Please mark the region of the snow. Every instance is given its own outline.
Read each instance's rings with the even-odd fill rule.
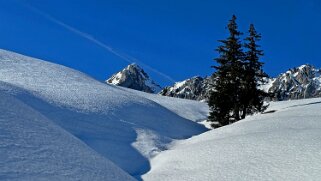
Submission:
[[[163,152],[152,159],[151,164],[151,171],[142,176],[144,180],[182,180],[186,181],[191,180],[318,180],[321,176],[321,144],[320,140],[321,136],[321,114],[320,110],[321,106],[321,98],[310,99],[291,101],[278,102],[272,103],[269,109],[270,113],[254,115],[236,123],[222,128],[212,130],[202,134],[183,141],[178,141],[168,150]]]
[[[122,84],[123,82],[126,78],[130,80],[131,76],[136,76],[138,75],[133,75],[137,72],[142,80],[140,80],[144,82],[140,82],[144,85],[150,88],[153,93],[157,93],[161,91],[162,89],[159,85],[154,82],[144,70],[135,63],[133,63],[129,65],[121,71],[115,74],[110,78],[105,82],[114,85],[119,85],[123,86],[123,85]],[[132,77],[132,79],[136,79],[138,77]],[[124,86],[126,87],[128,86]]]
[[[259,85],[259,87],[258,88],[263,91],[265,92],[269,92],[269,89],[273,86],[273,82],[274,83],[276,79],[272,79],[268,78],[263,81],[267,81],[263,84]]]
[[[158,93],[163,89],[158,85],[154,82],[154,81],[149,78],[145,80],[145,85],[151,88],[154,92],[154,93]]]
[[[82,142],[59,127],[54,124],[45,117],[14,97],[1,91],[0,96],[0,178],[2,180],[134,180],[129,175],[107,159],[101,156],[87,146]],[[2,91],[5,85],[6,89],[10,86],[2,83],[0,85]]]
[[[175,83],[172,89],[175,89],[173,90],[178,89],[181,87],[185,84],[187,80],[183,80],[185,81],[177,82]],[[172,91],[172,90],[171,89],[171,91]]]
[[[298,100],[294,101],[272,102],[266,114],[256,114],[231,125],[208,131],[208,123],[204,121],[208,114],[208,106],[203,102],[179,99],[141,92],[100,82],[78,71],[63,66],[24,56],[0,49],[0,180],[132,180],[136,179],[153,180],[293,180],[318,180],[321,176],[321,119],[321,98]],[[316,81],[321,81],[317,76]]]
[[[7,114],[7,119],[3,120],[2,124],[11,124],[1,134],[0,140],[1,146],[8,143],[8,138],[11,143],[20,142],[27,142],[19,148],[19,153],[27,155],[34,154],[34,162],[18,155],[10,160],[1,159],[0,178],[8,178],[22,168],[21,164],[35,163],[35,167],[27,167],[22,177],[33,178],[41,175],[39,168],[49,169],[53,168],[52,175],[57,175],[57,180],[67,180],[59,176],[70,176],[70,180],[87,180],[79,177],[92,178],[92,180],[107,180],[102,178],[108,177],[108,180],[127,180],[131,178],[124,172],[138,178],[150,169],[149,160],[166,148],[174,140],[187,138],[208,131],[205,127],[194,122],[206,118],[207,110],[206,103],[190,102],[174,98],[168,99],[161,96],[145,94],[103,83],[92,78],[80,72],[63,66],[24,56],[0,49],[0,80],[2,84],[0,93],[5,93],[7,97],[12,97],[19,102],[38,114],[43,116],[46,124],[56,127],[56,132],[43,126],[43,131],[37,129],[29,131],[38,135],[39,139],[34,145],[46,143],[50,149],[44,149],[45,156],[40,154],[41,160],[36,157],[37,151],[42,149],[28,149],[27,139],[33,139],[30,133],[22,133],[24,126],[15,131],[13,128],[21,125],[27,112],[15,112],[19,117],[12,116],[1,110],[2,116]],[[33,128],[38,125],[38,117],[28,119]],[[14,151],[14,147],[7,147],[3,152],[8,153]],[[87,170],[96,170],[98,173],[81,173]],[[10,110],[20,105],[12,105]],[[51,138],[57,142],[47,142]],[[42,136],[48,131],[48,135]],[[47,155],[50,161],[46,161]],[[67,150],[72,150],[67,154]]]
[[[301,70],[301,71],[305,68],[309,66],[310,65],[304,64],[300,66],[297,68]]]
[[[130,92],[148,99],[162,106],[180,116],[186,119],[196,122],[206,125],[206,124],[207,123],[203,124],[203,121],[208,118],[207,117],[209,113],[209,109],[207,103],[205,102],[196,101],[192,100],[175,98],[172,97],[162,96],[142,92],[131,89],[127,89],[122,87],[114,87],[125,91]]]
[[[111,80],[112,80],[111,84],[115,85],[119,84],[120,79],[121,81],[122,76],[121,72],[116,73],[118,74],[112,76]]]

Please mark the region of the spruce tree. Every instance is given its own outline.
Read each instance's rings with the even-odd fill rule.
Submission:
[[[259,59],[264,55],[262,50],[260,50],[260,46],[256,42],[261,40],[261,36],[255,29],[254,25],[251,23],[249,30],[249,37],[245,38],[245,42],[244,47],[248,50],[245,54],[244,63],[244,75],[242,85],[241,103],[242,105],[242,114],[241,118],[244,119],[247,114],[251,114],[255,112],[259,112],[264,111],[266,107],[263,104],[264,98],[268,95],[262,91],[258,89],[258,86],[263,83],[264,83],[265,79],[264,78],[268,76],[264,73],[262,68],[263,64]]]
[[[210,95],[208,103],[211,110],[209,118],[209,122],[210,121],[218,123],[215,126],[223,126],[239,120],[240,116],[239,114],[241,106],[241,86],[244,69],[243,61],[244,59],[244,54],[242,50],[242,45],[240,40],[240,36],[242,33],[238,31],[238,27],[236,21],[236,17],[234,14],[232,18],[229,22],[227,28],[229,31],[229,37],[225,40],[218,40],[222,44],[215,50],[219,52],[219,57],[214,59],[217,62],[218,66],[213,66],[217,71],[213,74],[214,84],[214,88]]]

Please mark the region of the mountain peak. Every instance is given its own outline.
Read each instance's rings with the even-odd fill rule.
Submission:
[[[174,97],[187,99],[198,100],[205,100],[207,99],[209,95],[209,91],[211,90],[210,84],[211,80],[209,76],[204,78],[199,76],[195,76],[193,77],[180,82],[177,82],[172,86],[165,87],[159,94],[163,95],[164,96]]]
[[[295,99],[318,97],[321,97],[321,69],[316,69],[313,65],[307,64],[303,64],[303,65],[290,69],[284,73],[281,74],[276,78],[272,80],[267,90],[271,93],[274,93],[278,100]]]
[[[106,81],[107,83],[133,89],[150,93],[158,93],[161,89],[161,87],[151,79],[147,73],[137,64],[135,63],[131,63],[133,64],[130,64],[125,68],[119,72],[115,74],[110,78]]]
[[[304,64],[297,67],[292,68],[275,78],[267,79],[266,83],[260,86],[263,91],[268,92],[272,94],[274,93],[277,100],[297,99],[317,97],[321,97],[321,69],[317,69],[312,65],[308,64]],[[208,99],[210,93],[212,81],[210,76],[204,78],[197,76],[192,77],[192,78],[176,83],[172,86],[165,87],[159,94],[166,96],[183,98],[188,99],[200,100],[204,100]]]
[[[132,68],[140,70],[142,70],[142,69],[139,65],[135,63],[132,63],[128,65],[125,69],[129,69]]]

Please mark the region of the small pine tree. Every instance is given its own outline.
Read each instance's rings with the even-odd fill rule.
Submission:
[[[262,112],[267,108],[263,104],[264,99],[267,95],[266,93],[258,89],[258,86],[264,82],[267,76],[264,72],[262,68],[263,64],[260,60],[260,57],[264,55],[263,51],[259,49],[260,47],[256,42],[261,40],[261,35],[257,33],[253,24],[251,24],[249,30],[249,37],[245,38],[245,42],[244,47],[248,50],[245,54],[244,64],[245,74],[244,72],[242,91],[241,98],[242,110],[242,114],[241,118],[244,119],[247,114],[252,114],[255,112]]]
[[[213,66],[217,71],[213,74],[213,78],[215,81],[214,86],[214,90],[211,92],[208,103],[211,110],[209,118],[209,121],[216,122],[217,124],[213,126],[223,126],[233,122],[237,121],[241,118],[239,114],[241,105],[240,99],[241,89],[241,80],[243,73],[243,67],[244,54],[242,50],[242,45],[240,41],[240,36],[242,33],[238,31],[238,27],[236,21],[236,17],[234,14],[232,18],[229,22],[227,27],[229,31],[229,37],[225,40],[219,40],[219,42],[223,44],[216,49],[220,56],[214,60],[218,63],[218,66]]]

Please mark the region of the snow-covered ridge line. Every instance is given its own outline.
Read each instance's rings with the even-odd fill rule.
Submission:
[[[300,99],[306,98],[321,97],[321,69],[318,69],[311,65],[305,64],[307,65],[302,65],[296,68],[289,69],[286,73],[282,73],[276,78],[270,80],[270,87],[267,87],[268,92],[274,93],[277,100]]]
[[[131,176],[113,163],[108,158],[103,157],[71,134],[57,125],[27,104],[21,101],[19,96],[25,91],[16,87],[6,83],[0,82],[0,146],[1,144],[0,155],[1,160],[0,169],[0,176],[1,180],[111,180],[115,181],[124,180],[134,180]]]
[[[146,93],[133,91],[100,82],[78,71],[56,64],[28,57],[0,49],[0,79],[6,86],[2,86],[0,91],[16,98],[24,104],[45,117],[50,122],[79,140],[89,149],[114,163],[117,167],[138,178],[150,169],[149,159],[159,151],[163,150],[172,140],[188,138],[208,130],[191,120],[205,119],[207,112],[206,103],[182,101],[173,98],[167,99],[163,97]],[[0,170],[0,176],[9,172],[15,172],[14,167],[7,168],[5,163]],[[13,126],[19,126],[18,120],[4,119],[3,125],[10,121]],[[6,143],[6,137],[0,137],[0,142]],[[91,159],[90,154],[82,158],[87,161]],[[36,176],[37,171],[30,167],[30,171]],[[42,162],[45,166],[50,167],[51,162]],[[13,130],[8,129],[5,133],[10,135]],[[8,136],[14,144],[15,137]],[[20,149],[21,154],[29,150]],[[189,114],[184,114],[185,110],[189,110]],[[141,144],[142,140],[150,144]],[[23,161],[17,158],[17,164]],[[176,104],[185,109],[179,109]],[[6,115],[2,111],[0,115]],[[92,180],[107,180],[105,179],[96,179]],[[64,173],[57,170],[60,174]],[[147,137],[143,135],[151,135]]]
[[[284,73],[281,73],[277,78],[271,78],[267,79],[266,83],[260,86],[260,88],[267,92],[275,94],[274,100],[278,100],[301,99],[306,98],[321,97],[321,69],[318,69],[311,65],[306,64],[298,67],[290,69]],[[159,93],[166,96],[182,98],[196,100],[207,100],[209,96],[211,88],[211,78],[209,77],[202,78],[202,77],[197,76],[192,78],[176,83],[172,86],[166,87]]]
[[[207,77],[203,78],[199,76],[196,76],[191,78],[180,82],[177,82],[172,86],[165,87],[159,94],[165,96],[180,98],[187,99],[203,101],[207,100],[209,93],[211,89],[211,81],[212,83],[211,77]]]

